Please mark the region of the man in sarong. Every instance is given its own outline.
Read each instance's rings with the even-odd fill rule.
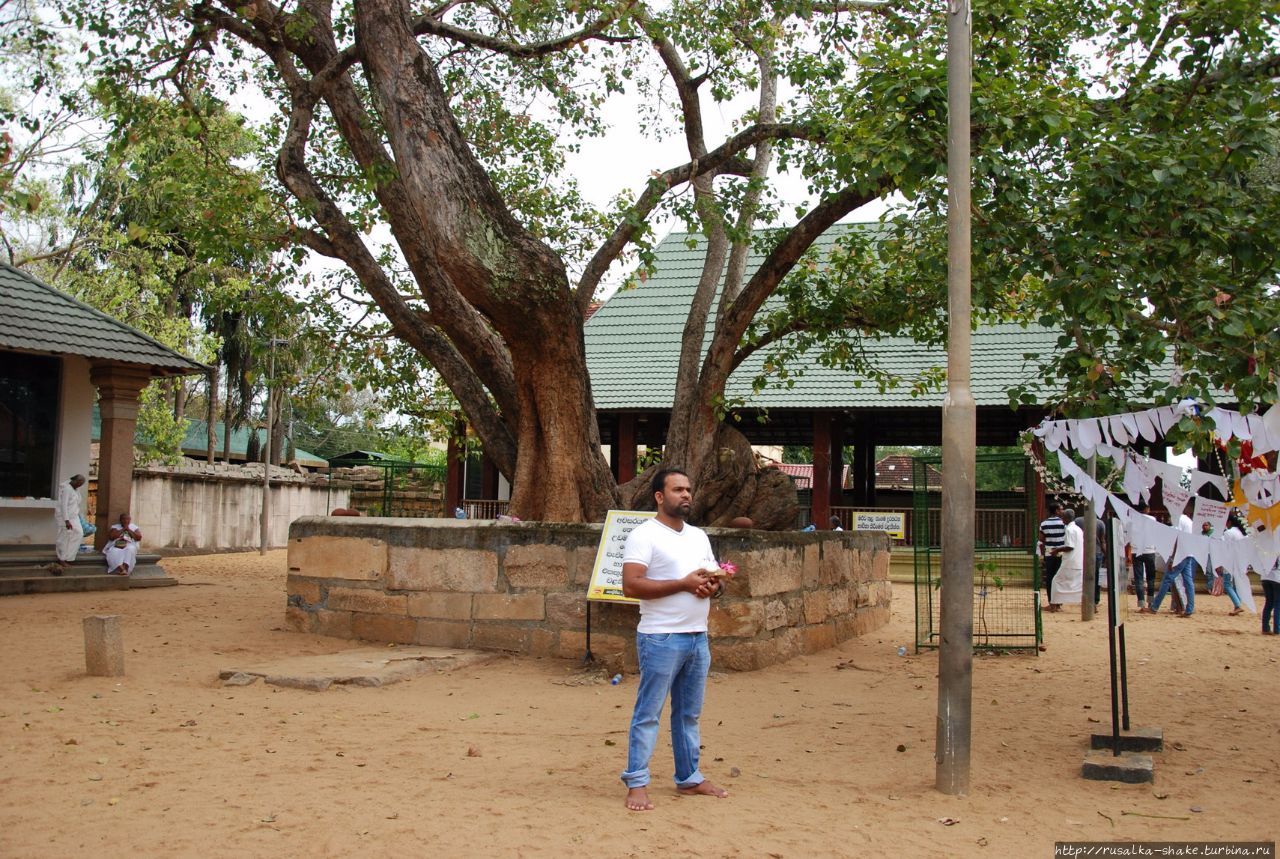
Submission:
[[[132,524],[130,514],[122,513],[117,524],[113,525],[108,533],[108,539],[103,551],[108,573],[115,575],[129,575],[134,569],[142,536],[139,528]]]
[[[81,500],[79,489],[85,482],[85,476],[78,474],[73,476],[66,482],[60,485],[55,514],[58,529],[55,545],[57,560],[49,569],[55,575],[61,575],[76,557],[84,537],[81,522]]]
[[[1080,527],[1075,524],[1074,510],[1066,510],[1062,517],[1066,524],[1064,531],[1064,545],[1056,550],[1062,558],[1061,565],[1053,580],[1050,611],[1059,611],[1062,604],[1079,604],[1082,598],[1083,586],[1084,534]]]

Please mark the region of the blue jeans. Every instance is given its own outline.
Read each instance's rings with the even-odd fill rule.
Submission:
[[[662,708],[669,694],[671,699],[671,726],[676,786],[682,788],[694,787],[705,779],[698,769],[700,744],[699,722],[710,661],[708,641],[706,632],[691,633],[637,633],[637,653],[640,671],[640,681],[629,733],[627,770],[620,776],[628,788],[644,787],[650,783],[649,763],[657,740]]]
[[[1146,605],[1148,596],[1154,594],[1156,586],[1155,581],[1155,554],[1134,554],[1133,559],[1134,583],[1138,606]]]
[[[1267,580],[1263,580],[1262,584],[1265,600],[1262,615],[1262,632],[1280,633],[1280,583]]]
[[[1235,609],[1241,608],[1242,602],[1235,588],[1232,574],[1225,571],[1222,573],[1224,588],[1224,592],[1230,599]]]
[[[1175,580],[1180,577],[1183,582],[1186,593],[1186,599],[1185,614],[1190,615],[1194,612],[1194,599],[1195,591],[1194,572],[1197,565],[1195,559],[1189,556],[1180,561],[1178,565],[1165,573],[1158,592],[1150,607],[1153,612],[1158,611],[1161,603],[1172,587]]]

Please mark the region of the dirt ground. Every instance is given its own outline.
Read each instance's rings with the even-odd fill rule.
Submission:
[[[975,659],[972,794],[961,799],[933,791],[936,654],[896,655],[912,636],[911,589],[896,585],[891,626],[830,651],[754,673],[713,675],[703,719],[703,770],[733,792],[729,799],[680,797],[671,788],[671,757],[665,740],[653,759],[655,812],[625,812],[620,781],[636,678],[611,687],[564,661],[515,658],[384,687],[310,692],[266,686],[223,687],[218,669],[277,656],[332,652],[354,643],[283,631],[285,556],[277,553],[173,558],[164,564],[183,586],[130,592],[0,598],[0,640],[6,668],[0,682],[0,857],[130,856],[825,856],[1052,856],[1054,840],[1275,840],[1280,746],[1280,637],[1261,637],[1255,616],[1227,617],[1227,599],[1204,597],[1195,619],[1133,616],[1129,628],[1134,723],[1163,726],[1167,751],[1156,756],[1155,786],[1084,781],[1079,773],[1089,733],[1110,726],[1105,620],[1082,624],[1074,611],[1045,616],[1047,652]],[[85,677],[80,619],[92,612],[123,615],[127,677]]]

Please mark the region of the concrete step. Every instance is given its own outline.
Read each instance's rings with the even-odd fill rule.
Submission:
[[[0,578],[0,596],[28,594],[121,590],[127,590],[131,588],[130,577],[102,575],[77,575],[68,574],[58,577]]]

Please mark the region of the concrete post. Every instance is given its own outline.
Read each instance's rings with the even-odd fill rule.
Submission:
[[[975,520],[976,408],[971,389],[970,91],[971,87],[971,22],[969,0],[950,0],[947,16],[948,40],[948,296],[949,300],[947,390],[943,408],[942,567],[938,700],[935,759],[935,787],[944,794],[963,795],[969,792],[970,772],[972,697],[973,581]]]
[[[84,632],[86,673],[91,676],[121,676],[125,674],[124,665],[124,655],[120,619],[119,615],[92,615],[84,618],[82,623]]]
[[[150,369],[139,365],[104,363],[91,366],[90,379],[98,390],[101,421],[97,498],[95,548],[102,551],[110,524],[130,508],[134,461],[134,440],[140,393],[152,379]]]

